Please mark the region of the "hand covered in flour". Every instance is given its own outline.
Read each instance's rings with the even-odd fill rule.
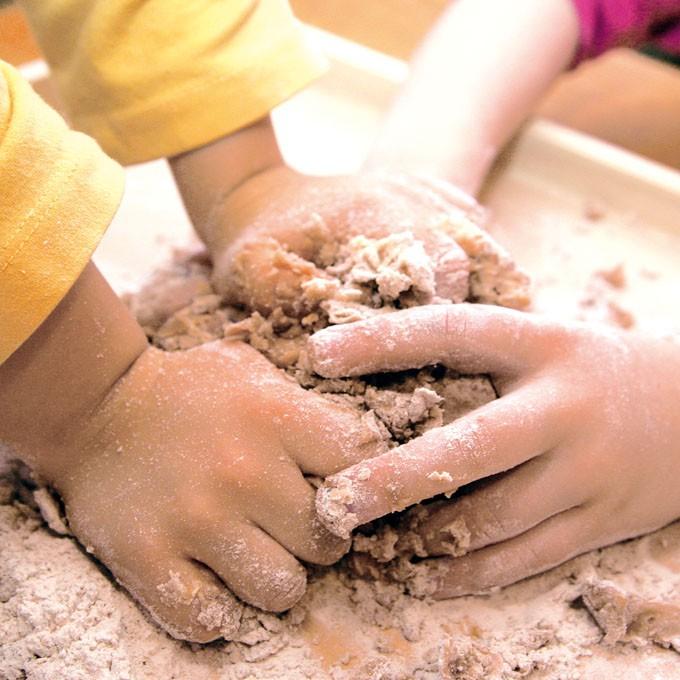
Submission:
[[[285,166],[268,116],[232,134],[170,159],[170,165],[192,223],[208,248],[213,262],[214,285],[228,303],[241,304],[265,314],[280,306],[287,315],[302,317],[318,304],[318,298],[307,296],[306,283],[326,277],[324,269],[335,262],[339,249],[356,236],[379,238],[409,232],[420,240],[435,269],[434,294],[458,303],[468,296],[468,258],[445,227],[466,214],[481,212],[475,200],[454,186],[440,180],[386,171],[339,177],[315,177],[303,175]]]
[[[155,619],[175,637],[201,642],[238,636],[243,601],[269,611],[283,611],[293,606],[305,591],[306,573],[298,559],[326,565],[343,556],[349,545],[326,530],[316,517],[314,490],[303,474],[325,476],[385,449],[377,433],[367,427],[355,411],[305,390],[251,347],[239,342],[219,341],[174,354],[149,347],[144,334],[92,264],[88,266],[69,293],[37,331],[0,368],[0,442],[33,468],[40,481],[60,493],[71,531],[149,611]]]
[[[266,314],[280,304],[288,314],[299,316],[310,311],[304,293],[305,283],[316,277],[325,278],[323,268],[333,264],[339,247],[358,235],[380,238],[392,234],[410,231],[420,240],[435,263],[436,294],[460,302],[467,292],[467,257],[444,227],[453,214],[459,216],[476,210],[475,200],[445,182],[397,174],[380,173],[341,177],[310,177],[281,166],[259,173],[240,185],[212,209],[206,231],[212,235],[211,250],[214,263],[215,285],[230,303],[242,304]]]
[[[680,410],[680,344],[676,339],[621,333],[607,328],[566,323],[496,307],[464,304],[415,308],[319,332],[309,340],[313,366],[322,376],[331,377],[393,371],[439,363],[464,373],[490,373],[500,397],[442,428],[431,430],[415,440],[329,478],[316,496],[320,517],[336,534],[346,536],[355,526],[481,479],[458,498],[435,504],[419,530],[431,559],[426,562],[431,570],[434,597],[443,598],[480,592],[534,575],[587,550],[652,531],[680,517]],[[451,558],[450,526],[465,527],[469,534],[469,553]]]
[[[302,474],[327,475],[378,451],[378,445],[353,412],[304,390],[246,344],[217,342],[179,353],[165,353],[150,347],[137,361],[70,445],[70,453],[83,461],[53,480],[65,503],[70,526],[82,542],[112,570],[118,580],[176,637],[199,641],[231,637],[238,631],[241,607],[236,598],[262,609],[280,612],[293,606],[305,591],[306,571],[296,558],[318,564],[331,564],[345,553],[349,544],[328,532],[315,516],[314,490]]]

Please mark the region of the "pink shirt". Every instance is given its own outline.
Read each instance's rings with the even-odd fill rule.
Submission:
[[[680,54],[680,0],[572,0],[579,16],[581,28],[581,45],[575,63],[599,55],[611,48],[619,46],[638,46],[650,42],[671,53]]]

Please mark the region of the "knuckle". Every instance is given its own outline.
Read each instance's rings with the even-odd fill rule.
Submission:
[[[190,489],[186,489],[176,495],[176,502],[171,503],[165,510],[163,525],[165,534],[175,542],[179,541],[183,544],[187,542],[193,544],[198,541],[202,542],[210,539],[215,533],[215,520],[224,516],[225,502],[215,493],[208,489],[200,493],[191,493]]]
[[[234,452],[220,467],[220,481],[232,491],[242,491],[247,494],[259,491],[267,486],[269,475],[269,468],[258,456],[249,454],[245,452]]]
[[[445,338],[450,341],[466,337],[469,331],[468,324],[468,320],[466,314],[460,314],[460,310],[455,306],[451,305],[447,305],[443,307],[442,318],[442,330]]]
[[[568,326],[556,319],[544,318],[538,323],[532,324],[530,332],[528,331],[535,340],[539,350],[540,358],[544,360],[548,358],[564,357],[572,352],[580,344],[582,333],[575,327]]]

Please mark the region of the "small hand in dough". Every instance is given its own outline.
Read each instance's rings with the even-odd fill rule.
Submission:
[[[461,557],[444,556],[428,560],[437,598],[459,596],[505,585],[545,570],[587,550],[652,531],[680,517],[680,343],[677,339],[622,333],[603,327],[570,324],[496,307],[464,304],[415,308],[319,332],[310,339],[312,363],[319,374],[330,377],[392,371],[440,363],[465,373],[490,373],[501,397],[444,427],[431,430],[413,441],[329,478],[316,496],[321,518],[340,535],[362,523],[477,480],[484,481],[435,510],[420,529],[430,556],[447,554],[447,526],[466,526],[470,533],[470,552]]]
[[[296,558],[318,564],[330,564],[346,553],[348,543],[330,534],[316,518],[313,489],[302,474],[326,475],[382,450],[373,433],[365,430],[357,414],[300,387],[248,345],[236,342],[213,342],[185,352],[167,353],[151,348],[145,351],[91,416],[59,445],[71,462],[50,481],[63,497],[70,526],[83,544],[111,569],[116,578],[149,610],[153,617],[175,637],[203,642],[237,633],[242,606],[236,598],[263,609],[279,612],[292,607],[304,593],[307,573]]]
[[[455,240],[441,228],[454,216],[464,215],[477,209],[476,201],[453,186],[441,181],[402,175],[381,173],[342,177],[307,177],[283,166],[261,173],[246,181],[214,207],[209,218],[209,232],[216,235],[209,246],[214,260],[214,283],[227,301],[266,313],[280,304],[288,314],[301,315],[306,314],[302,284],[314,277],[323,277],[323,267],[332,264],[337,248],[354,236],[383,237],[392,233],[413,232],[434,260],[438,296],[450,297],[447,270],[461,266],[456,257],[466,265],[467,259]]]

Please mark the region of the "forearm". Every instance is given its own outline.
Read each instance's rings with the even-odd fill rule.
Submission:
[[[459,0],[450,5],[415,57],[410,76],[388,115],[368,162],[368,166],[387,166],[413,172],[432,174],[445,178],[473,194],[477,192],[495,156],[558,74],[570,64],[577,46],[579,31],[577,17],[570,0]]]
[[[169,159],[170,165],[190,218],[198,233],[212,252],[218,252],[230,236],[228,226],[222,223],[210,223],[209,218],[212,207],[227,196],[236,188],[252,176],[283,163],[270,118],[268,117],[214,142]]]
[[[49,480],[58,468],[71,464],[67,455],[58,461],[53,452],[68,442],[69,433],[77,431],[78,423],[98,405],[118,379],[147,347],[147,341],[140,327],[91,262],[62,301],[31,337],[0,366],[0,442],[8,445],[39,473]]]

